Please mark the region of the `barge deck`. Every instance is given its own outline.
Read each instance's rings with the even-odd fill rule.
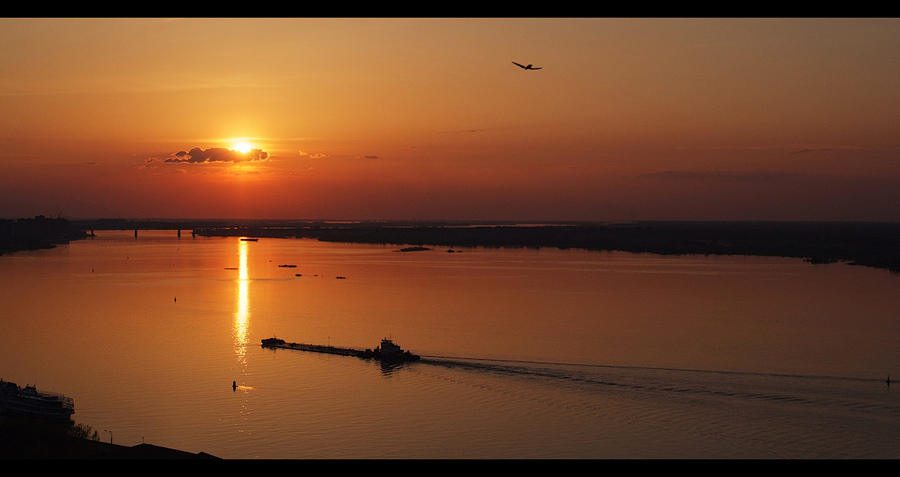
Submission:
[[[366,359],[376,359],[394,361],[416,361],[420,359],[419,355],[411,354],[408,350],[404,351],[390,340],[386,338],[382,340],[381,346],[371,349],[361,349],[337,347],[326,345],[319,345],[300,343],[289,343],[282,339],[276,338],[268,338],[262,340],[262,347],[288,349],[356,357]]]

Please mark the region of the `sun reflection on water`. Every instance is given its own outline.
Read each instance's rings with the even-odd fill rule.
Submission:
[[[248,321],[250,315],[249,308],[249,276],[247,262],[248,242],[240,240],[239,243],[239,277],[237,281],[237,292],[236,309],[234,315],[233,333],[235,345],[235,352],[237,359],[240,364],[246,364]]]

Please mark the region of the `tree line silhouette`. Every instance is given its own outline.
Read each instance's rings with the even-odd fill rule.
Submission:
[[[746,255],[802,258],[811,263],[828,263],[840,261],[900,272],[900,224],[864,222],[649,222],[528,226],[480,226],[390,225],[366,223],[333,225],[316,225],[267,227],[261,226],[198,229],[193,232],[201,236],[234,236],[315,238],[322,241],[364,243],[425,245],[457,247],[511,247],[577,249],[673,255],[699,254],[708,255]]]

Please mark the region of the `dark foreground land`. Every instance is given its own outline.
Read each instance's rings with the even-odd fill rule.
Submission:
[[[0,416],[0,459],[108,459],[112,460],[157,459],[193,460],[198,459],[219,459],[203,452],[197,454],[148,444],[142,444],[130,447],[100,442],[96,435],[85,432],[86,428],[70,423],[50,423],[40,420],[15,416]]]
[[[673,255],[691,254],[772,256],[801,258],[813,263],[845,262],[900,272],[900,223],[798,222],[636,222],[612,224],[568,224],[533,226],[512,225],[486,226],[383,224],[362,223],[352,224],[313,224],[294,226],[273,226],[213,227],[195,229],[193,233],[198,236],[299,237],[338,242],[427,245],[455,247],[512,247],[578,249]]]

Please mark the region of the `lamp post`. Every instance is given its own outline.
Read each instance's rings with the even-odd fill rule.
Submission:
[[[103,431],[106,432],[110,433],[110,445],[111,443],[112,445],[113,441],[112,431],[106,430]]]

